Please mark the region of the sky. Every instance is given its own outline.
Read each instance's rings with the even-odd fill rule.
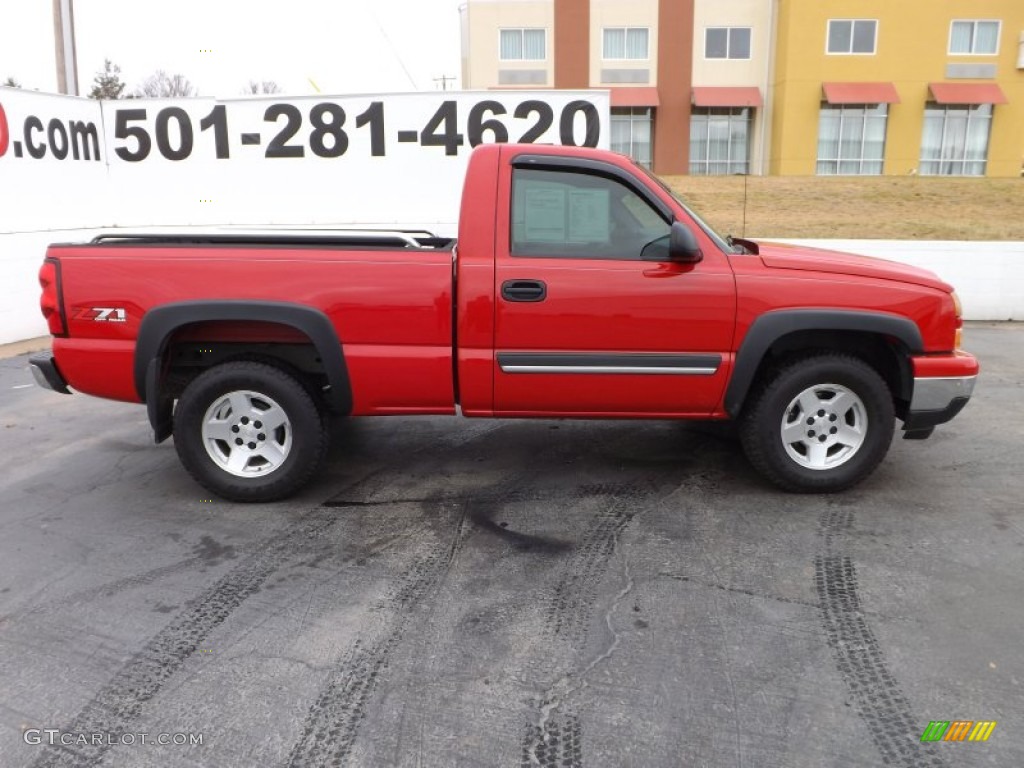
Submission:
[[[131,90],[158,69],[185,75],[203,96],[229,97],[239,95],[249,81],[275,80],[288,95],[310,95],[319,91],[332,94],[425,91],[441,88],[435,78],[460,76],[460,30],[458,8],[466,0],[173,0],[73,0],[80,95],[88,95],[94,76],[107,57],[121,68],[121,76]],[[26,88],[57,92],[52,0],[0,0],[0,83],[12,76]]]

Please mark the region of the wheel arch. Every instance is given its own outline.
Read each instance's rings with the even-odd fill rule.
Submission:
[[[775,356],[804,349],[822,348],[837,351],[858,352],[882,374],[897,399],[909,401],[913,383],[909,356],[923,352],[923,341],[919,327],[909,318],[884,313],[847,310],[795,309],[768,312],[758,317],[751,325],[738,351],[731,379],[726,390],[724,404],[726,412],[734,419],[739,416],[752,387],[766,364]]]
[[[271,323],[293,329],[309,339],[321,361],[329,387],[324,399],[331,411],[343,415],[350,413],[352,406],[351,386],[341,342],[330,319],[319,309],[286,302],[231,300],[200,300],[166,304],[149,310],[142,319],[137,336],[133,370],[135,388],[140,398],[147,406],[148,415],[157,443],[165,439],[172,433],[171,413],[174,403],[163,390],[166,357],[171,339],[181,328],[199,323],[228,321],[237,322]]]

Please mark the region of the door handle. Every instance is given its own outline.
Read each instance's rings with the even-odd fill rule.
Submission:
[[[651,278],[664,278],[677,276],[682,274],[687,271],[686,267],[690,265],[683,265],[676,263],[670,263],[666,264],[661,264],[657,267],[643,270],[643,276]]]
[[[539,302],[546,299],[546,284],[539,280],[510,280],[504,282],[501,287],[501,297],[510,302]]]

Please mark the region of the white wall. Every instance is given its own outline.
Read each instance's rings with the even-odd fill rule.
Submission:
[[[11,234],[0,234],[0,345],[33,338],[48,334],[48,329],[39,309],[40,289],[37,277],[47,245],[53,242],[66,242],[86,239],[91,236],[87,230],[58,230],[54,231]]]
[[[854,253],[901,262],[928,269],[955,287],[963,305],[965,319],[980,321],[1024,321],[1024,242],[903,241],[814,239],[810,240],[789,240],[785,242]]]

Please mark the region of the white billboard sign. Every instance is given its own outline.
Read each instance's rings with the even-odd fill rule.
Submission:
[[[0,232],[29,231],[59,227],[99,226],[112,224],[114,218],[106,202],[108,190],[101,108],[98,102],[85,99],[50,95],[10,88],[0,88]]]
[[[105,149],[115,190],[132,192],[120,198],[119,220],[126,224],[154,223],[154,205],[158,223],[351,223],[456,222],[463,175],[471,149],[482,142],[515,142],[607,146],[609,104],[605,92],[506,92],[450,92],[339,97],[269,98],[226,100],[126,101],[104,102]]]
[[[73,227],[218,224],[331,224],[456,222],[464,170],[472,148],[481,143],[512,142],[608,147],[610,101],[606,91],[501,91],[261,98],[92,101],[0,88],[0,232]]]

